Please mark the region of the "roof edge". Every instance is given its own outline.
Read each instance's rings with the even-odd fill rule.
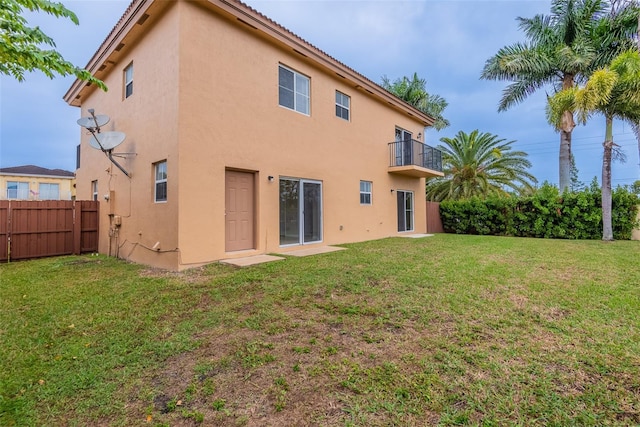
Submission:
[[[250,26],[285,44],[298,53],[309,58],[322,67],[353,83],[356,89],[361,89],[384,103],[403,111],[410,116],[421,122],[426,126],[431,126],[435,123],[435,119],[393,94],[363,75],[341,62],[255,9],[239,0],[198,0],[215,6],[234,16],[241,21],[249,21]],[[98,69],[106,59],[116,48],[116,41],[125,36],[124,31],[134,22],[153,4],[165,0],[132,0],[120,19],[99,47],[85,67],[94,77]],[[89,84],[77,78],[62,98],[71,106],[80,106],[74,103],[84,86]]]

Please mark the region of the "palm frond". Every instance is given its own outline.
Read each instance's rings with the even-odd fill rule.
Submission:
[[[489,133],[480,133],[477,129],[468,134],[461,131],[452,138],[440,138],[444,144],[439,146],[443,153],[443,169],[446,177],[429,180],[427,184],[427,197],[434,200],[469,198],[477,196],[484,197],[492,193],[504,192],[504,188],[510,188],[514,190],[519,188],[530,189],[536,181],[535,177],[526,170],[532,166],[525,152],[513,150],[514,141],[508,141]]]
[[[521,102],[537,90],[544,86],[545,81],[534,82],[524,81],[517,81],[507,86],[503,91],[499,104],[498,111],[505,111],[512,106]]]
[[[586,112],[600,109],[603,106],[610,102],[612,91],[618,80],[618,74],[610,70],[603,69],[595,72],[591,77],[583,89],[578,91],[576,95],[576,102],[578,110]]]

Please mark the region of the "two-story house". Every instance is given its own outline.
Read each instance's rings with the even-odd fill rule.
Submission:
[[[50,169],[32,165],[25,165],[21,166],[0,168],[0,188],[3,190],[0,194],[0,200],[72,200],[75,196],[75,173],[60,169]]]
[[[302,246],[346,243],[426,231],[424,188],[426,176],[442,176],[440,152],[424,144],[424,128],[432,125],[433,119],[245,4],[235,0],[134,0],[86,67],[111,88],[107,93],[82,81],[76,81],[63,98],[71,105],[81,107],[81,116],[88,117],[90,108],[111,118],[100,130],[124,132],[127,138],[111,152],[114,162],[89,144],[92,134],[82,131],[80,166],[76,172],[78,199],[101,199],[100,252],[155,266],[179,270],[217,260],[291,250]]]

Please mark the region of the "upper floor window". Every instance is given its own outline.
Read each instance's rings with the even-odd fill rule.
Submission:
[[[39,200],[60,200],[60,195],[59,184],[55,183],[39,183]]]
[[[309,115],[310,109],[310,78],[279,64],[279,105],[299,112],[303,114]]]
[[[99,181],[95,180],[91,182],[92,198],[92,200],[97,201],[98,199],[98,182]]]
[[[167,202],[167,164],[166,160],[156,163],[154,168],[155,178],[155,189],[154,196],[155,202]]]
[[[372,204],[372,182],[370,181],[360,181],[360,203],[364,205],[368,205]]]
[[[131,63],[125,68],[124,73],[124,97],[127,98],[133,94],[133,63]]]
[[[349,121],[350,119],[350,97],[336,90],[336,116]]]
[[[25,182],[7,181],[7,199],[29,199],[29,182]]]

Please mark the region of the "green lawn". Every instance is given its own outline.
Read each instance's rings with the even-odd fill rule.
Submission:
[[[348,245],[349,250],[238,269],[218,264],[183,273],[169,273],[100,256],[61,257],[0,265],[0,426],[17,426],[179,426],[200,425],[256,426],[317,425],[321,426],[454,425],[628,426],[640,424],[640,242],[569,241],[445,235],[421,239],[391,239]]]

